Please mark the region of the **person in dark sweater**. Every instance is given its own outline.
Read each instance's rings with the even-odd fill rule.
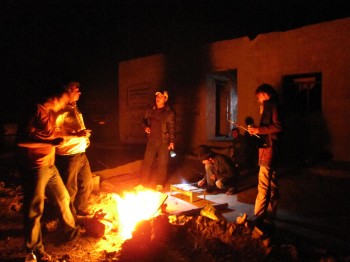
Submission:
[[[238,170],[236,166],[232,160],[227,156],[213,152],[208,146],[203,145],[199,147],[199,151],[198,155],[205,167],[206,172],[203,178],[197,183],[199,187],[206,186],[206,192],[211,193],[218,189],[221,190],[226,190],[226,194],[231,195],[235,194],[237,188],[235,188],[238,178]]]
[[[268,224],[273,224],[273,220],[276,216],[278,196],[279,197],[278,191],[277,176],[275,169],[275,150],[278,133],[282,131],[282,129],[278,107],[278,94],[272,86],[268,84],[263,84],[258,86],[255,93],[260,105],[260,123],[258,127],[248,127],[248,131],[252,134],[258,134],[260,138],[259,153],[259,158],[258,165],[259,163],[258,186],[258,193],[256,198],[254,211],[256,226],[262,226]]]

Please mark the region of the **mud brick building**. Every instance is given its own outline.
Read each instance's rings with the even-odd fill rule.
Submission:
[[[284,115],[284,131],[282,140],[287,158],[316,158],[326,152],[331,153],[334,160],[350,161],[349,121],[350,117],[350,66],[350,18],[346,18],[307,26],[283,32],[262,33],[253,39],[246,37],[216,42],[199,46],[189,46],[170,52],[137,58],[119,63],[119,131],[121,143],[144,143],[146,139],[142,126],[142,118],[145,108],[151,103],[155,90],[162,88],[168,89],[170,95],[169,102],[176,109],[177,131],[177,148],[193,148],[203,143],[225,148],[229,143],[231,130],[233,126],[228,120],[238,121],[242,126],[247,115],[253,117],[257,124],[259,117],[259,107],[254,93],[257,86],[262,83],[269,83],[277,88],[279,93]]]

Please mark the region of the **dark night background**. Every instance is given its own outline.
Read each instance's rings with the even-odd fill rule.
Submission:
[[[118,90],[118,62],[138,57],[159,53],[170,53],[174,50],[194,48],[198,45],[215,41],[246,36],[253,40],[260,33],[276,31],[283,31],[307,25],[350,16],[349,1],[285,1],[281,0],[271,1],[214,1],[141,1],[100,0],[70,1],[28,1],[2,0],[0,4],[1,34],[0,44],[2,101],[1,106],[1,122],[15,122],[22,118],[28,108],[45,89],[61,85],[72,80],[78,80],[82,85],[83,94],[81,103],[91,110],[100,110],[100,114],[111,112],[110,107],[117,108]],[[101,104],[91,102],[95,99],[107,99],[104,108],[98,108]]]

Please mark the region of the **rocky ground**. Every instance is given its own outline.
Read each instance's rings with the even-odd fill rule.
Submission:
[[[239,224],[232,222],[213,220],[207,216],[169,216],[165,213],[160,213],[153,219],[141,221],[134,233],[132,238],[123,242],[119,239],[117,230],[106,231],[106,234],[97,234],[102,232],[89,230],[94,222],[94,218],[78,218],[77,222],[85,230],[81,237],[74,242],[65,243],[61,239],[61,233],[58,222],[47,211],[42,221],[46,251],[52,255],[56,261],[191,261],[259,261],[265,258],[271,261],[279,261],[282,257],[291,261],[297,260],[297,253],[293,245],[284,245],[272,246],[269,239],[260,239],[261,235],[246,224]],[[1,235],[0,242],[0,261],[24,261],[22,215],[18,201],[22,192],[19,187],[13,188],[2,185],[1,190],[0,214],[2,218],[0,224]],[[109,199],[105,192],[91,195],[90,208],[100,209],[101,198]]]
[[[290,168],[281,178],[281,185],[284,190],[281,200],[281,209],[289,214],[278,221],[274,235],[267,239],[262,238],[253,228],[244,223],[240,225],[233,221],[215,221],[205,216],[183,216],[171,219],[164,212],[155,218],[141,223],[131,239],[123,243],[117,238],[117,232],[112,230],[107,234],[95,236],[87,229],[75,243],[63,243],[60,239],[60,231],[56,229],[57,222],[47,209],[43,221],[44,242],[47,250],[57,261],[198,261],[350,261],[349,242],[349,204],[348,191],[350,183],[347,165],[336,168],[330,164],[308,169]],[[21,205],[21,177],[18,171],[20,165],[10,152],[1,154],[0,218],[0,261],[24,261],[23,236]],[[117,166],[142,158],[142,148],[136,151],[129,148],[98,147],[90,149],[89,156],[93,171]],[[171,167],[169,171],[174,174],[198,171],[198,166],[185,161],[181,163],[176,163],[176,168]],[[104,192],[95,192],[90,199],[90,205],[97,207]],[[239,193],[240,199],[247,200],[253,197],[252,188]],[[294,217],[302,217],[311,223],[302,224]],[[77,221],[84,227],[88,222],[84,218]],[[181,166],[186,166],[186,170],[181,170]],[[310,234],[302,234],[309,230]],[[297,173],[291,174],[291,169]]]

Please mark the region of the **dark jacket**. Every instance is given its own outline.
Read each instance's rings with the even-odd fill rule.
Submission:
[[[238,174],[237,171],[237,169],[235,165],[231,159],[225,155],[221,154],[215,154],[215,156],[213,158],[213,169],[214,167],[213,173],[214,173],[219,176],[218,177],[219,179],[222,178],[236,179]]]
[[[260,147],[272,147],[273,145],[273,141],[278,139],[277,138],[278,133],[282,131],[282,127],[281,124],[279,111],[277,103],[273,100],[269,99],[271,100],[268,100],[264,101],[264,108],[261,116],[259,128],[260,143]]]
[[[168,105],[166,104],[163,109],[162,114],[161,126],[162,132],[162,138],[163,142],[171,143],[175,143],[175,113],[173,109]],[[153,111],[153,110],[157,109],[156,108],[155,104],[154,106],[150,107],[146,110],[145,115],[143,120],[143,124],[147,127],[151,128],[150,123],[150,121],[149,121]]]

